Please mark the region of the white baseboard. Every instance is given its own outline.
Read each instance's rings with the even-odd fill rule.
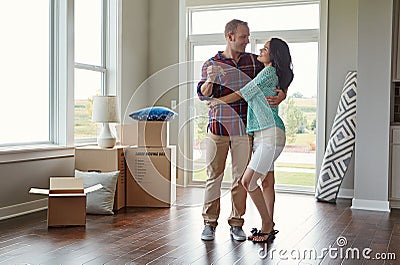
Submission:
[[[366,200],[360,199],[355,199],[355,197],[352,201],[352,204],[351,209],[363,210],[382,211],[386,212],[390,212],[390,208],[389,201]]]
[[[354,189],[346,189],[342,188],[339,190],[338,197],[338,198],[351,199],[353,199],[354,195]]]
[[[42,199],[24,203],[19,204],[0,208],[0,220],[2,220],[14,217],[39,211],[47,209],[47,198],[43,199]]]

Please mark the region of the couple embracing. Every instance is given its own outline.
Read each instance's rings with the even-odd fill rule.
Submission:
[[[246,240],[246,235],[242,229],[246,207],[246,198],[248,192],[261,217],[261,229],[254,228],[247,238],[255,242],[267,242],[273,240],[278,232],[275,228],[273,218],[275,198],[274,181],[274,162],[283,150],[286,141],[284,124],[278,113],[277,105],[286,98],[286,92],[293,79],[291,56],[287,43],[278,38],[273,38],[266,42],[259,55],[246,53],[245,49],[249,41],[250,31],[246,22],[234,19],[226,24],[225,30],[226,48],[205,62],[202,69],[202,78],[197,87],[198,96],[202,100],[206,100],[210,108],[208,130],[206,141],[206,149],[207,177],[205,190],[203,210],[204,228],[201,236],[202,240],[214,240],[220,209],[220,203],[221,187],[228,150],[231,152],[233,181],[231,189],[232,210],[228,221],[232,238],[239,241]],[[261,179],[261,188],[256,182]]]

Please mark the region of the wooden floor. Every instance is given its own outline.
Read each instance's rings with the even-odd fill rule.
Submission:
[[[268,256],[262,260],[263,253],[258,251],[266,248],[265,244],[254,244],[250,241],[238,242],[231,239],[229,233],[229,227],[226,221],[230,210],[230,196],[228,191],[223,192],[221,214],[215,240],[211,242],[204,242],[199,238],[203,227],[201,212],[201,205],[203,197],[203,189],[197,188],[178,189],[177,205],[170,208],[129,208],[123,209],[113,216],[103,216],[87,215],[87,227],[47,228],[46,219],[46,211],[39,212],[6,220],[0,222],[0,264],[159,264],[400,264],[400,211],[396,210],[390,213],[354,210],[350,210],[351,200],[338,200],[337,204],[318,203],[312,196],[277,193],[275,221],[280,232],[274,242],[268,245]],[[259,227],[259,217],[252,203],[248,201],[244,228],[247,234],[252,227]],[[372,257],[379,253],[394,253],[398,260],[366,260],[362,258],[362,251],[367,248],[371,248],[372,252],[368,254]],[[356,248],[360,251],[360,259],[356,259]],[[324,249],[331,247],[330,253]]]

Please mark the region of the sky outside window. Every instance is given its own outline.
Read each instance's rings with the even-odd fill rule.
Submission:
[[[0,12],[0,30],[1,34],[0,49],[1,62],[0,67],[1,78],[0,117],[1,126],[0,135],[0,145],[16,143],[39,142],[45,142],[50,140],[49,129],[49,60],[50,48],[49,44],[50,28],[49,0],[14,0],[12,1],[2,1]]]
[[[319,4],[303,4],[301,5],[273,6],[265,7],[253,7],[236,9],[232,8],[228,9],[197,11],[192,13],[192,23],[191,34],[203,34],[222,33],[227,22],[234,18],[248,22],[251,31],[268,31],[285,30],[308,29],[319,29]],[[281,14],[285,14],[284,18]]]

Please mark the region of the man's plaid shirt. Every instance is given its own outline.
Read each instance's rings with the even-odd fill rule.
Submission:
[[[249,53],[243,53],[241,54],[237,63],[231,58],[224,58],[221,51],[208,60],[203,64],[201,81],[198,83],[197,90],[198,95],[201,101],[208,98],[203,96],[200,89],[207,79],[207,73],[206,69],[211,65],[222,66],[223,71],[216,79],[213,86],[212,98],[219,98],[240,89],[258,74],[265,66],[257,60],[257,55]],[[229,136],[246,135],[247,110],[248,106],[245,100],[241,99],[228,105],[225,104],[217,105],[209,110],[209,121],[208,128],[213,134],[218,135]]]

